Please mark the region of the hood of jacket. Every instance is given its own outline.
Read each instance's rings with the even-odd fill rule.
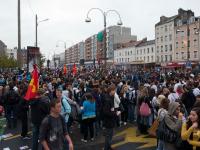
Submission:
[[[175,111],[180,105],[178,102],[172,102],[169,104],[168,113],[169,115],[173,115]]]

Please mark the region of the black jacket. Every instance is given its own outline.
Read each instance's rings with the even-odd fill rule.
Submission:
[[[112,108],[114,108],[114,97],[113,97],[108,94],[106,94],[104,98],[103,108],[103,112],[104,126],[107,128],[114,128],[115,124],[115,122],[117,115],[116,117],[116,113],[115,111],[111,111]]]
[[[42,96],[42,97],[35,99],[34,99],[30,102],[31,110],[31,120],[34,125],[39,127],[40,126],[43,119],[49,114],[50,110],[50,101],[48,97],[46,96]]]

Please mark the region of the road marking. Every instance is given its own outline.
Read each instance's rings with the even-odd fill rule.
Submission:
[[[129,128],[128,128],[124,130],[121,132],[118,133],[113,137],[124,136],[124,141],[122,141],[111,146],[114,148],[115,148],[128,143],[142,143],[140,144],[144,143],[144,145],[138,147],[137,149],[141,149],[153,147],[156,147],[157,143],[157,142],[156,138],[149,138],[148,135],[143,135],[137,136],[136,129],[136,128],[131,127]]]

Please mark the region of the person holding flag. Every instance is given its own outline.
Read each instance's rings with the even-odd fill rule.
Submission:
[[[34,69],[32,73],[32,78],[29,84],[28,89],[24,98],[24,99],[28,101],[31,100],[31,99],[36,97],[38,88],[39,88],[39,77],[36,64],[34,64],[33,67]]]

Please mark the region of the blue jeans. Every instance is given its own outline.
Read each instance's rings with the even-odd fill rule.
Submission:
[[[157,150],[164,150],[164,141],[158,139],[158,143]]]
[[[113,128],[107,129],[109,128],[105,129],[104,133],[105,139],[105,141],[104,150],[110,150],[111,149],[111,145],[113,133]]]
[[[32,131],[32,150],[38,150],[38,146],[39,134],[39,127],[34,125],[33,124]]]

